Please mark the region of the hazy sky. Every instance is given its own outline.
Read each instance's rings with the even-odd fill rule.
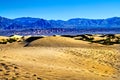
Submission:
[[[116,17],[116,16],[120,17],[120,0],[0,0],[0,16],[11,18],[24,17],[37,17],[47,19],[59,19],[66,20],[72,18],[89,18],[98,19],[112,17]]]

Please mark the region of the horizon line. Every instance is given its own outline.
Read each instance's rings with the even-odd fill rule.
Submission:
[[[35,19],[39,18],[38,19],[51,20],[58,20],[67,21],[73,19],[85,19],[98,20],[106,19],[115,18],[120,18],[120,17],[117,16],[104,18],[88,18],[78,17],[74,18],[76,17],[67,19],[66,20],[62,19],[47,19],[40,17],[42,18],[38,17],[34,17],[30,16],[20,17],[13,18],[0,16],[1,17],[9,19],[13,19],[22,18],[37,18]]]

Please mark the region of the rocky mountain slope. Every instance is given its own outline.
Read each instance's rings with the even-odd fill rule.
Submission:
[[[86,29],[87,27],[87,29],[91,28],[89,29],[94,28],[108,28],[106,29],[113,28],[120,28],[120,17],[116,17],[105,19],[92,19],[76,18],[65,21],[61,20],[48,20],[37,18],[25,17],[13,19],[3,18],[5,17],[0,17],[0,30],[17,30],[32,29],[44,29],[59,28],[67,28],[74,29],[72,28],[79,29]]]

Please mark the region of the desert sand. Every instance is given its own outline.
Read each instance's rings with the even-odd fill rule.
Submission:
[[[89,42],[84,41],[80,40],[76,40],[72,38],[57,36],[51,36],[49,37],[41,38],[28,43],[24,42],[17,42],[4,44],[0,44],[0,80],[120,80],[120,54],[119,45],[108,45],[110,46],[94,43],[92,44]]]

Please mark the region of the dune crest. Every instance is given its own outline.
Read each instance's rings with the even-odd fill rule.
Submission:
[[[37,46],[41,46],[52,47],[79,47],[81,45],[88,45],[89,42],[81,41],[80,41],[70,38],[58,36],[53,37],[55,36],[50,36],[52,37],[47,37],[36,40],[30,43],[28,46],[35,46],[33,47]]]

